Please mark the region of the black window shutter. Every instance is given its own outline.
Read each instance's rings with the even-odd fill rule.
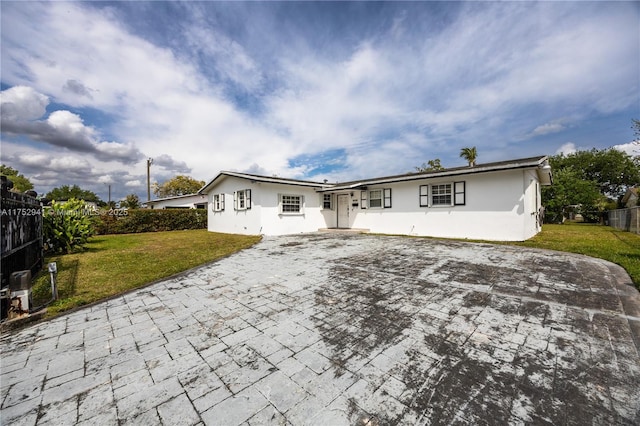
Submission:
[[[466,203],[466,186],[465,181],[461,181],[459,182],[455,182],[454,185],[454,205],[465,205]]]
[[[389,188],[383,190],[384,203],[383,206],[385,208],[391,208],[392,206],[391,191],[393,191]]]

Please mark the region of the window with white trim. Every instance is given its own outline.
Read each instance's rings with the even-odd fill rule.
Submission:
[[[382,194],[383,190],[373,190],[369,191],[369,207],[372,208],[381,208],[382,206],[382,200],[383,196]]]
[[[466,185],[465,181],[460,181],[458,182],[428,185],[419,185],[419,206],[422,207],[455,206],[466,205]]]
[[[322,200],[322,208],[328,210],[333,210],[333,194],[326,193],[322,193],[324,194],[321,194]]]
[[[304,210],[304,196],[300,195],[279,194],[279,209],[280,213],[285,215],[290,214],[303,214]]]
[[[213,197],[212,210],[216,212],[223,211],[224,211],[224,208],[225,194],[214,194]]]
[[[431,185],[431,206],[449,206],[453,205],[452,200],[452,183],[447,183],[445,184],[441,184]]]
[[[251,189],[245,189],[234,192],[234,206],[235,210],[246,210],[251,209]]]
[[[391,188],[386,188],[384,189],[380,189],[372,190],[368,191],[368,204],[369,208],[392,208],[391,195]]]

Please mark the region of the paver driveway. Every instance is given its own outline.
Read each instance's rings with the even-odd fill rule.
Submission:
[[[581,256],[501,246],[381,236],[314,234],[265,239],[254,247],[187,274],[2,337],[2,424],[218,424],[228,426],[242,424],[342,425],[353,424],[639,424],[640,418],[639,293],[625,283],[629,277],[616,265]]]

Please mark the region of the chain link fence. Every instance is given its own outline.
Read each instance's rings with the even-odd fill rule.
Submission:
[[[608,212],[608,221],[610,226],[622,230],[638,234],[640,234],[640,207],[633,207],[622,209],[612,210]]]

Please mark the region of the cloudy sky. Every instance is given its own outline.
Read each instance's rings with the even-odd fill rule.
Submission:
[[[111,184],[113,200],[134,192],[146,201],[146,158],[153,158],[152,180],[161,182],[180,173],[207,181],[224,169],[303,179],[340,181],[408,172],[428,160],[438,158],[446,168],[465,164],[458,154],[463,147],[477,146],[479,163],[615,146],[638,155],[630,119],[640,117],[640,2],[488,2],[343,3],[209,2],[1,2],[1,160],[29,177],[40,194],[63,184],[77,184],[107,199],[107,185]]]

